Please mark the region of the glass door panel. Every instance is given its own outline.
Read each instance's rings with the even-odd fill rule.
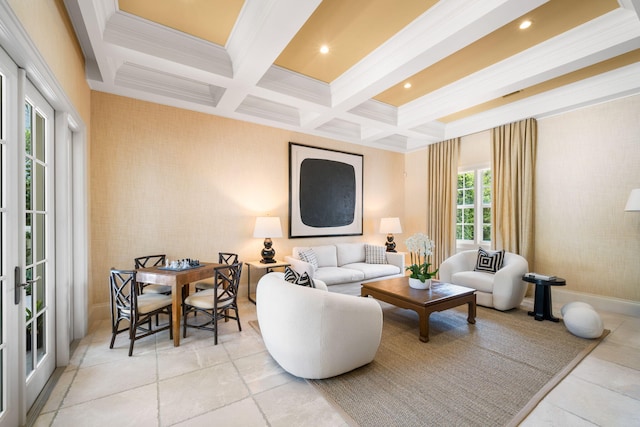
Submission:
[[[24,106],[25,140],[24,158],[25,196],[25,219],[24,236],[26,281],[34,281],[25,287],[25,359],[27,390],[27,407],[31,406],[55,368],[55,353],[53,348],[55,335],[54,308],[50,303],[54,301],[53,262],[54,247],[52,246],[53,214],[51,203],[53,199],[53,165],[51,164],[53,148],[53,110],[32,85],[28,84]]]

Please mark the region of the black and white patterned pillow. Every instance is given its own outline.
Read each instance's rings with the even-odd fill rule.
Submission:
[[[299,251],[299,255],[301,260],[306,262],[314,266],[314,268],[318,268],[318,263],[316,255],[313,249],[308,249]]]
[[[387,264],[386,253],[386,246],[380,246],[365,244],[365,262],[371,264]]]
[[[285,280],[291,283],[303,286],[307,286],[315,289],[315,285],[312,279],[308,276],[307,271],[301,274],[297,272],[288,266],[285,268],[285,272],[284,276]]]
[[[479,271],[483,272],[496,273],[500,268],[501,270],[503,264],[505,251],[504,250],[496,251],[486,251],[480,246],[478,250],[478,255],[474,271]]]

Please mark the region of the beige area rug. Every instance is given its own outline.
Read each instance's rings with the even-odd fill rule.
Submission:
[[[346,374],[323,380],[310,380],[336,407],[353,420],[352,424],[363,426],[492,426],[517,425],[557,383],[569,373],[606,336],[607,330],[600,339],[590,340],[579,338],[569,333],[562,322],[536,321],[523,310],[504,312],[478,307],[475,325],[468,325],[466,307],[432,314],[430,318],[430,343],[419,342],[417,316],[414,312],[384,304],[384,323],[381,345],[373,362]]]

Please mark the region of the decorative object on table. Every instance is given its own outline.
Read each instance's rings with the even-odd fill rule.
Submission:
[[[396,252],[396,243],[394,242],[394,238],[393,233],[398,234],[402,233],[402,230],[399,218],[395,217],[390,217],[388,218],[381,218],[379,228],[379,232],[383,234],[387,234],[386,243],[385,243],[387,252]]]
[[[264,247],[261,252],[261,263],[275,263],[274,257],[276,252],[272,246],[272,242],[271,238],[277,238],[282,237],[282,229],[279,217],[257,217],[256,219],[253,236],[257,238],[264,238]]]
[[[405,243],[410,254],[410,265],[405,269],[410,271],[409,284],[412,288],[421,289],[430,289],[431,285],[431,280],[438,272],[437,268],[433,271],[429,271],[431,265],[428,261],[433,252],[434,243],[425,233],[416,233],[407,239]]]
[[[164,266],[158,268],[166,270],[180,271],[200,267],[201,265],[199,260],[195,259],[187,258],[183,258],[185,259],[175,260],[171,261],[167,259]]]
[[[569,332],[579,337],[590,339],[600,338],[604,331],[604,325],[602,319],[592,306],[583,302],[576,301],[564,305],[561,310],[563,321]]]
[[[289,183],[289,238],[309,237],[363,235],[363,155],[302,145],[290,142],[289,147],[290,172]]]
[[[625,211],[640,211],[640,189],[633,189],[630,194],[627,201],[625,208]]]

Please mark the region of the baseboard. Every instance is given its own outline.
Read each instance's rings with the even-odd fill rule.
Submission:
[[[92,305],[89,311],[88,331],[93,330],[93,326],[101,321],[110,319],[110,303],[101,303]]]
[[[636,317],[640,317],[640,302],[598,295],[566,290],[553,287],[552,292],[552,299],[554,304],[563,305],[570,302],[579,301],[587,303],[591,305],[597,310],[621,314]]]

